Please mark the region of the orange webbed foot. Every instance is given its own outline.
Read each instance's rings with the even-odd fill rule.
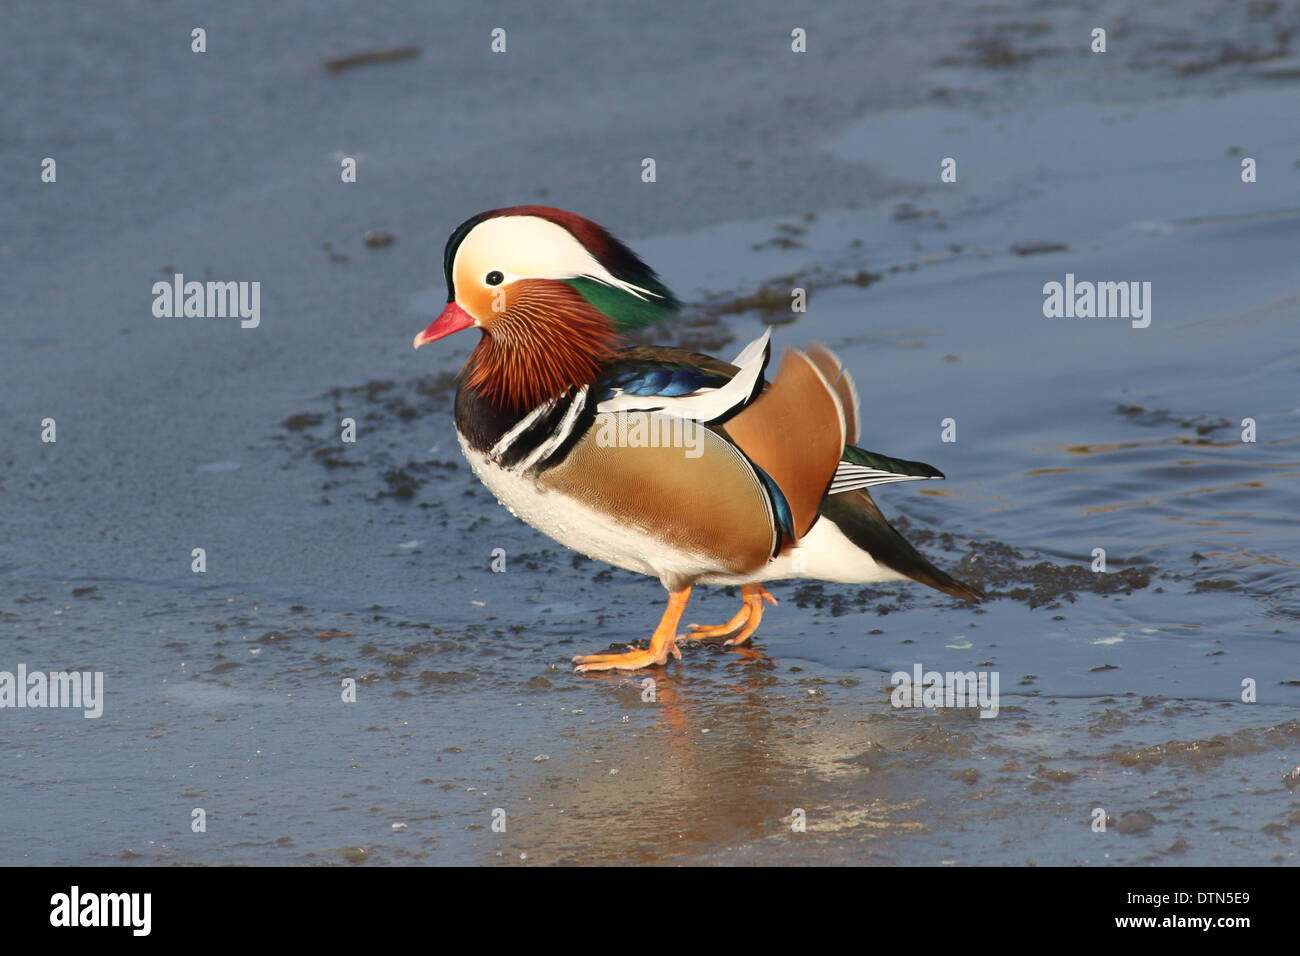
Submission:
[[[691,625],[690,638],[705,640],[720,637],[727,637],[722,646],[732,646],[748,642],[761,622],[764,611],[764,601],[775,607],[778,602],[770,592],[761,584],[755,583],[742,586],[742,608],[727,624],[712,626]]]
[[[691,623],[689,637],[698,640],[709,640],[722,637],[728,637],[738,632],[746,626],[752,614],[751,606],[747,601],[731,620],[723,624],[710,626]]]
[[[642,650],[630,646],[627,652],[581,655],[571,658],[577,665],[574,671],[581,672],[611,670],[636,670],[651,666],[666,664],[668,653],[677,659],[681,659],[681,652],[674,642],[663,655],[657,655],[648,649]]]
[[[677,645],[676,629],[689,597],[691,588],[688,586],[682,590],[670,593],[668,605],[660,622],[653,635],[648,649],[642,650],[629,646],[627,652],[580,655],[572,658],[577,672],[612,670],[635,670],[650,666],[666,664],[669,655],[681,659],[681,652]]]

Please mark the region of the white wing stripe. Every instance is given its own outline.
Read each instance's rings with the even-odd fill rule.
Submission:
[[[612,397],[599,403],[597,407],[598,412],[659,411],[672,416],[708,423],[722,417],[734,409],[745,404],[753,393],[769,357],[771,328],[748,346],[737,358],[747,360],[740,370],[726,385],[716,388],[702,388],[684,396],[646,396],[630,395],[620,390]]]
[[[769,327],[763,336],[750,342],[730,363],[742,369],[759,356],[767,347],[770,338],[771,328]]]
[[[883,470],[841,461],[835,472],[829,490],[829,494],[837,494],[868,487],[888,483],[936,478],[938,476],[902,475]]]
[[[865,478],[840,482],[832,482],[829,490],[829,494],[838,494],[873,486],[890,483],[919,480],[927,480],[931,476],[910,476],[890,475],[885,477]]]

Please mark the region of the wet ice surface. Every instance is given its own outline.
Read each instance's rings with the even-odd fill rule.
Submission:
[[[955,93],[829,123],[803,147],[808,168],[860,170],[864,188],[833,204],[803,184],[789,214],[720,215],[667,225],[633,243],[683,297],[704,304],[660,336],[729,356],[773,320],[778,345],[825,340],[859,381],[866,447],[941,467],[946,483],[882,488],[876,501],[930,557],[994,595],[977,610],[916,585],[868,589],[811,582],[778,583],[752,657],[689,643],[682,662],[654,671],[655,701],[642,700],[641,675],[572,675],[567,658],[648,636],[663,606],[659,583],[576,557],[514,521],[469,474],[450,426],[450,376],[473,343],[456,338],[411,355],[406,345],[442,297],[432,265],[460,207],[439,214],[439,235],[399,234],[387,257],[420,245],[421,282],[379,259],[305,266],[279,284],[355,298],[349,308],[267,322],[255,348],[243,332],[161,324],[123,306],[88,343],[76,298],[30,311],[5,362],[5,404],[27,420],[59,419],[58,445],[35,446],[24,423],[6,445],[0,591],[3,667],[103,669],[108,699],[98,721],[74,711],[0,711],[0,863],[439,863],[554,862],[1295,864],[1300,802],[1282,776],[1300,763],[1300,649],[1296,515],[1300,180],[1295,80],[1253,80],[1102,106],[1062,103],[1049,67],[1003,111],[970,89],[999,88],[956,40],[957,64],[908,66]],[[1151,281],[1154,312],[1147,330],[1116,319],[1044,319],[1042,285],[1070,273],[1082,279]],[[888,675],[920,663],[925,670],[999,672],[999,716],[890,707]],[[173,251],[193,225],[184,221],[122,240],[138,261],[202,272]],[[733,614],[739,595],[698,588],[685,620],[711,624]],[[113,280],[106,252],[91,277],[140,300],[154,273]],[[785,298],[795,283],[811,290],[806,315],[742,308]],[[319,244],[308,202],[282,216]],[[958,158],[958,184],[938,184],[938,159]],[[217,249],[245,230],[208,222]],[[358,444],[337,441],[343,416],[357,419]],[[1259,160],[1260,182],[1240,183],[1242,157]],[[208,572],[188,573],[194,546],[207,548]],[[358,703],[340,703],[342,678],[358,680]],[[207,810],[207,834],[189,831],[193,807]],[[1107,577],[1090,572],[1096,547],[1107,550]],[[1240,702],[1244,678],[1258,682],[1258,703]],[[493,548],[505,549],[507,573],[489,571]],[[575,193],[544,198],[591,213]],[[1240,441],[1245,417],[1257,421],[1258,442]],[[958,441],[940,441],[940,421],[952,417]],[[1090,828],[1096,807],[1110,818],[1105,835]],[[794,809],[806,812],[807,833],[791,832]]]

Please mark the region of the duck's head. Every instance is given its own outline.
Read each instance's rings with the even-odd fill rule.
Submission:
[[[521,206],[483,212],[461,224],[449,237],[443,258],[448,291],[447,305],[435,321],[413,339],[415,348],[473,326],[483,334],[465,369],[464,386],[477,389],[500,404],[528,407],[590,381],[617,343],[619,333],[675,313],[680,303],[636,254],[596,223],[563,210],[540,206]]]

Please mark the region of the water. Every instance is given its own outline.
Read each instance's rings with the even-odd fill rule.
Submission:
[[[1052,49],[1013,71],[979,64],[964,39],[997,26],[987,11],[929,20],[923,6],[873,13],[891,43],[871,57],[815,57],[779,78],[800,108],[774,106],[761,17],[714,41],[702,19],[674,74],[648,53],[597,45],[592,57],[626,60],[593,102],[580,64],[547,64],[520,35],[517,66],[547,79],[539,88],[459,50],[451,78],[413,13],[421,60],[324,79],[315,58],[356,48],[343,25],[313,20],[291,32],[313,39],[243,79],[209,61],[180,88],[247,96],[245,165],[212,163],[217,134],[197,124],[170,168],[177,192],[97,163],[107,141],[125,169],[159,162],[164,119],[130,107],[129,90],[175,87],[179,59],[150,52],[101,99],[75,77],[53,87],[45,118],[24,99],[6,107],[29,138],[55,122],[70,127],[56,193],[13,187],[5,287],[3,530],[0,543],[0,668],[103,670],[106,711],[0,711],[0,863],[780,863],[1295,864],[1300,805],[1282,776],[1300,763],[1300,667],[1296,483],[1300,190],[1296,78],[1242,64],[1178,72],[1213,51],[1215,32],[1267,37],[1282,22],[1207,20],[1176,55],[1156,51],[1174,28],[1150,23],[1104,70],[1059,52],[1071,29],[1048,15],[1025,49]],[[455,338],[412,354],[408,342],[439,304],[444,234],[472,211],[528,198],[577,209],[620,231],[695,309],[658,336],[729,356],[774,319],[777,345],[826,341],[858,378],[867,448],[936,464],[947,482],[882,488],[875,499],[929,557],[993,595],[976,609],[913,584],[874,589],[781,582],[750,655],[691,644],[643,700],[642,675],[572,675],[568,657],[649,636],[665,598],[658,583],[571,555],[501,510],[460,459],[450,418],[451,378],[473,343]],[[147,291],[167,266],[197,277],[263,280],[264,324],[152,318]],[[889,674],[924,669],[1000,673],[999,716],[891,707]],[[1152,283],[1152,323],[1043,317],[1043,284],[1076,278]],[[624,122],[624,98],[647,106],[662,159],[657,193],[607,177],[627,148],[602,132]],[[366,153],[357,192],[301,174],[339,149]],[[532,28],[556,44],[587,28],[613,36],[653,34],[658,25],[560,21]],[[411,78],[463,85],[464,95],[439,104],[441,153],[430,159],[427,90]],[[714,624],[735,612],[739,595],[699,587],[685,619]],[[810,290],[807,314],[743,309],[757,291],[785,297],[796,283]],[[358,237],[372,227],[394,232],[393,247],[369,251]],[[338,99],[365,104],[351,127],[337,118]],[[512,114],[506,126],[476,121],[491,103]],[[36,440],[45,416],[58,421],[57,444]],[[58,35],[32,25],[31,57]],[[958,160],[957,184],[937,179],[944,156]],[[1258,160],[1259,182],[1240,182],[1244,156]],[[357,444],[338,441],[343,417],[356,419]],[[903,42],[926,24],[934,50]],[[207,572],[191,573],[192,548],[205,548]],[[505,550],[506,573],[490,572],[493,548]],[[1021,242],[1066,248],[1019,256]],[[686,95],[720,75],[714,94]]]

